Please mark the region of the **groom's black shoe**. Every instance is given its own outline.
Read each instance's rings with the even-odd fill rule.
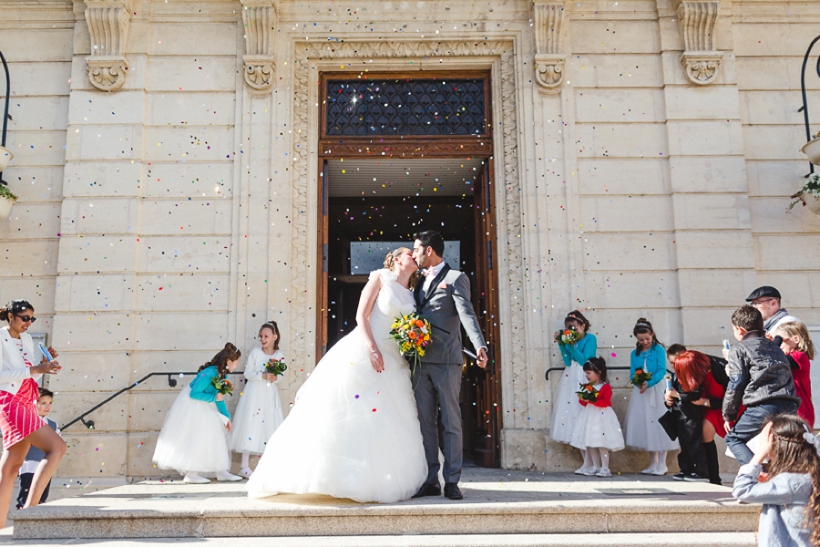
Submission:
[[[457,483],[446,483],[444,489],[444,496],[451,500],[463,500],[463,495],[458,486]]]
[[[426,484],[422,486],[416,494],[411,497],[413,498],[418,498],[432,496],[441,496],[441,489],[439,484],[435,483],[436,484]]]

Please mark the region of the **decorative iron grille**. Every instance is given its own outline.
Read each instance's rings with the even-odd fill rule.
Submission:
[[[482,135],[487,133],[485,106],[485,83],[483,79],[419,79],[401,80],[389,79],[357,80],[327,80],[326,135],[331,136],[341,135],[360,136],[408,135],[434,136],[439,135]]]

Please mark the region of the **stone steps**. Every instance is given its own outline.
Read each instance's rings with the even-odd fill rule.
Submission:
[[[674,482],[668,477],[639,478],[635,476],[606,479],[495,470],[473,470],[466,473],[461,485],[466,499],[457,503],[441,498],[425,498],[394,504],[363,504],[321,496],[280,495],[260,500],[247,499],[243,483],[215,483],[200,485],[152,481],[115,488],[50,503],[17,513],[14,520],[14,539],[121,538],[192,538],[285,537],[305,539],[315,536],[343,538],[369,536],[395,536],[414,545],[429,537],[461,537],[463,541],[478,541],[480,536],[527,536],[549,534],[599,534],[620,541],[641,533],[661,534],[665,545],[672,534],[723,533],[752,533],[757,527],[759,508],[735,503],[728,488],[699,483]]]

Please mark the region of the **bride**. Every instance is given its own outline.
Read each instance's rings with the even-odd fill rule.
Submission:
[[[279,493],[322,494],[364,502],[390,503],[408,499],[420,489],[428,473],[408,363],[400,354],[396,343],[388,334],[396,316],[413,312],[416,306],[408,282],[417,268],[409,248],[399,248],[388,254],[383,269],[372,272],[361,296],[357,312],[357,328],[334,345],[321,360],[313,373],[299,390],[289,415],[268,441],[264,453],[247,485],[250,497],[257,498]]]

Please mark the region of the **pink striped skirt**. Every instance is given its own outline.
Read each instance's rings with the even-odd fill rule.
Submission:
[[[20,388],[16,394],[0,390],[0,428],[3,438],[3,448],[7,450],[44,425],[44,421],[39,417],[36,406],[39,395],[38,385],[33,379],[29,378],[24,380]]]

